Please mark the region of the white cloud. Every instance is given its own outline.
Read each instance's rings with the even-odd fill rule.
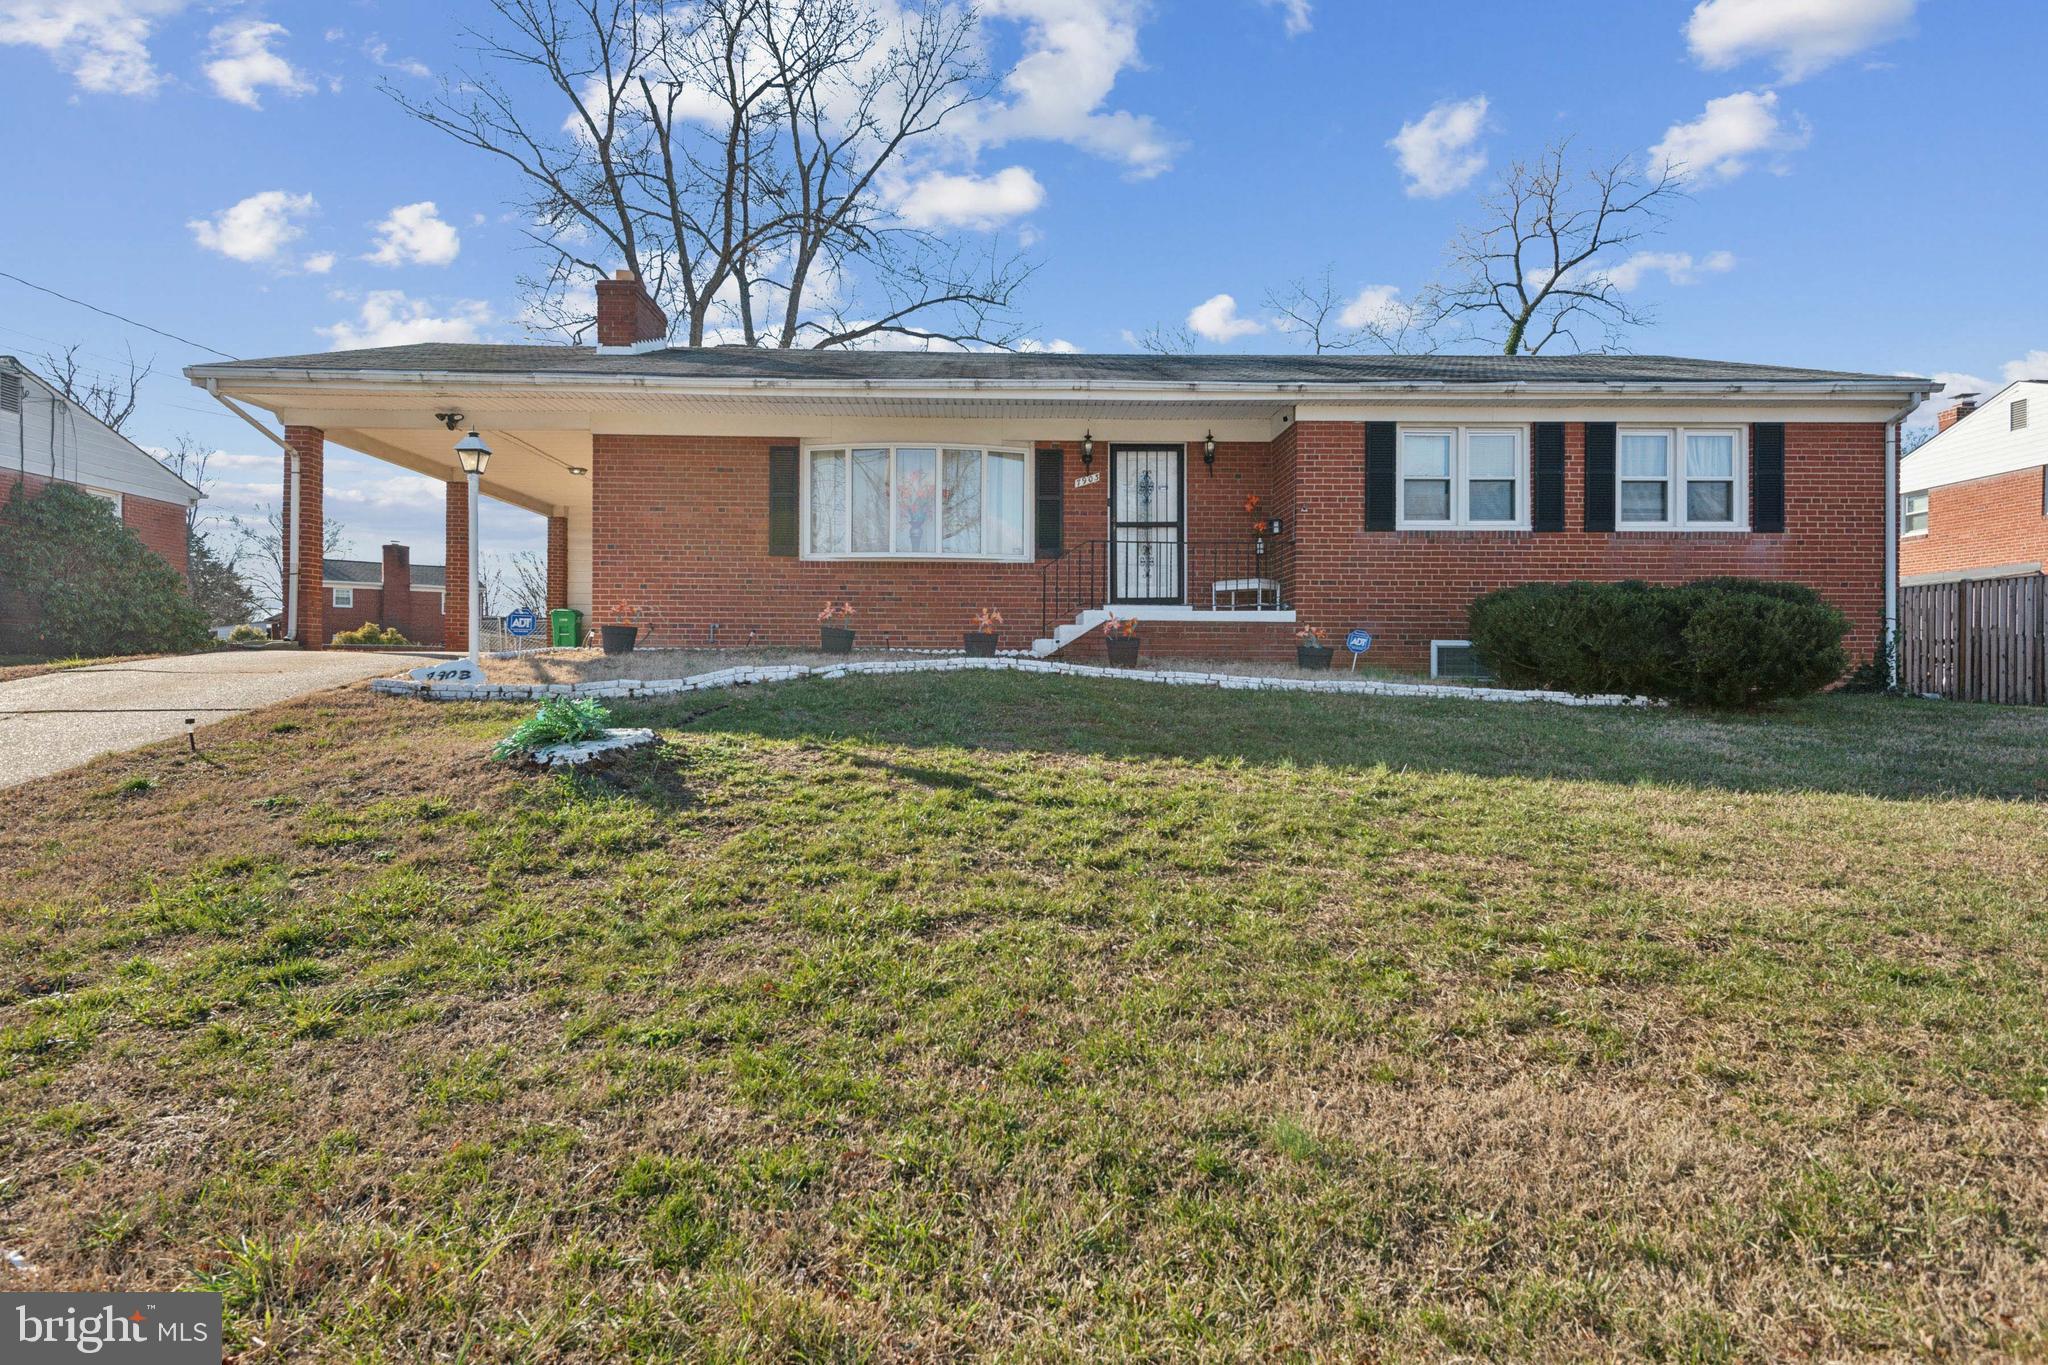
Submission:
[[[475,300],[455,300],[445,314],[436,314],[428,301],[411,299],[400,290],[370,291],[362,300],[357,319],[318,329],[337,350],[437,342],[474,342],[492,320],[488,304]]]
[[[1467,186],[1486,166],[1486,151],[1474,145],[1485,129],[1489,102],[1483,94],[1463,101],[1441,101],[1419,119],[1405,124],[1386,145],[1395,150],[1397,163],[1406,180],[1405,191],[1411,197],[1438,198]]]
[[[1802,116],[1794,115],[1789,126],[1778,114],[1779,97],[1776,91],[1740,92],[1708,101],[1699,119],[1671,126],[1650,152],[1654,166],[1670,169],[1695,184],[1729,181],[1744,173],[1757,156],[1777,156],[1805,146],[1810,139],[1810,127]],[[1772,167],[1782,172],[1782,159]]]
[[[316,87],[285,58],[270,49],[272,43],[289,35],[287,30],[278,24],[245,17],[220,24],[211,31],[209,52],[212,58],[203,68],[217,95],[252,109],[261,109],[261,92],[268,87],[291,97],[312,92]]]
[[[1192,309],[1187,316],[1186,325],[1200,338],[1219,343],[1228,343],[1241,337],[1266,331],[1264,322],[1238,316],[1236,299],[1230,294],[1219,293]]]
[[[1019,352],[1028,353],[1079,354],[1081,349],[1075,344],[1065,339],[1056,338],[1050,341],[1039,341],[1035,339],[1025,339],[1016,344]]]
[[[325,274],[331,271],[337,259],[334,252],[318,252],[306,257],[300,266],[303,271],[310,274]]]
[[[980,9],[984,19],[1012,20],[1025,26],[1024,55],[1003,79],[1004,101],[983,108],[962,134],[970,144],[995,145],[1018,138],[1066,142],[1125,166],[1131,178],[1152,178],[1170,168],[1175,148],[1150,116],[1103,108],[1120,73],[1139,64],[1138,29],[1149,8],[1145,0],[985,0]]]
[[[1282,8],[1285,32],[1290,38],[1310,32],[1312,25],[1312,9],[1311,0],[1262,0],[1265,6]]]
[[[444,266],[453,262],[459,253],[460,241],[457,229],[441,219],[434,201],[422,201],[396,207],[376,227],[377,237],[374,248],[364,259],[375,264],[395,267],[408,264]]]
[[[295,194],[280,189],[256,193],[215,214],[212,218],[190,220],[187,225],[200,246],[240,261],[254,263],[275,261],[283,248],[304,234],[298,221],[317,211],[318,206],[312,194]]]
[[[377,66],[419,78],[430,79],[433,75],[432,69],[419,59],[411,57],[391,58],[389,43],[373,35],[362,44],[362,51]],[[335,31],[330,30],[330,42]]]
[[[1672,285],[1690,285],[1698,282],[1702,275],[1724,273],[1734,268],[1736,261],[1732,252],[1716,251],[1697,259],[1690,252],[1638,252],[1604,271],[1608,280],[1623,293],[1637,289],[1651,274],[1662,274]]]
[[[1912,18],[1917,0],[1704,0],[1695,7],[1686,26],[1687,41],[1697,62],[1710,69],[1725,69],[1751,57],[1774,61],[1782,79],[1793,82],[1896,36]]]
[[[1398,300],[1399,288],[1391,285],[1369,285],[1345,303],[1337,318],[1342,327],[1354,330],[1370,326],[1394,328],[1405,324],[1413,314],[1411,306]]]
[[[989,177],[932,173],[912,185],[897,208],[900,218],[916,228],[959,227],[987,230],[1041,207],[1046,192],[1029,169],[1013,165]]]
[[[2028,352],[2025,356],[2005,363],[2002,368],[2002,376],[2006,384],[2031,379],[2048,379],[2048,350],[2037,349]]]
[[[0,44],[30,46],[42,49],[87,92],[133,95],[152,95],[165,80],[154,64],[148,43],[158,22],[183,10],[188,0],[0,0]]]
[[[1943,386],[1944,391],[1934,394],[1919,406],[1904,422],[1908,428],[1933,427],[1937,425],[1939,413],[1954,404],[1958,397],[1965,394],[1988,395],[2002,387],[1978,376],[1963,372],[1937,370],[1928,376]]]

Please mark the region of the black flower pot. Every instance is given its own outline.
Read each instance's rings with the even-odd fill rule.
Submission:
[[[830,626],[820,626],[821,651],[830,654],[850,654],[856,634],[852,629]]]
[[[964,636],[965,651],[968,657],[979,658],[990,658],[995,657],[999,638],[997,634],[992,632],[966,632]]]
[[[1109,661],[1114,667],[1133,668],[1138,664],[1141,640],[1136,636],[1119,636],[1107,637],[1106,644]]]
[[[602,625],[600,629],[602,651],[609,656],[634,652],[638,630],[637,625]]]
[[[1302,669],[1326,669],[1330,667],[1334,651],[1332,647],[1307,644],[1297,644],[1297,664]]]

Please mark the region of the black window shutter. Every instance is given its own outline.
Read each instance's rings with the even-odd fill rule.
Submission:
[[[1396,525],[1396,423],[1374,422],[1365,425],[1365,528],[1370,531],[1393,531]]]
[[[1585,474],[1584,529],[1589,532],[1610,532],[1615,530],[1617,426],[1613,423],[1587,423],[1585,427],[1584,448]]]
[[[1751,521],[1753,530],[1760,533],[1782,533],[1785,529],[1785,472],[1784,463],[1785,429],[1783,423],[1757,423],[1751,429],[1752,476],[1751,481]]]
[[[1060,447],[1040,447],[1035,454],[1035,556],[1042,559],[1060,557],[1063,551],[1064,489],[1064,450]]]
[[[1563,532],[1565,525],[1565,429],[1563,423],[1536,423],[1533,429],[1533,488],[1531,496],[1532,529],[1537,532]]]
[[[769,551],[770,556],[796,557],[799,553],[799,448],[777,446],[769,450],[768,503]]]

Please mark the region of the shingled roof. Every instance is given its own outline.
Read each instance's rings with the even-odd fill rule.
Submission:
[[[383,567],[380,561],[326,558],[322,562],[323,584],[328,587],[379,586],[383,580]],[[411,566],[411,585],[416,589],[442,590],[445,586],[445,566],[415,564]]]
[[[340,374],[436,374],[499,377],[535,376],[628,377],[735,382],[758,380],[903,384],[965,382],[1036,385],[1136,384],[1355,385],[1364,384],[1653,383],[1863,384],[1902,389],[1929,381],[1893,375],[1650,355],[1602,354],[1517,356],[1487,355],[1184,355],[844,350],[778,350],[742,347],[671,348],[635,354],[605,354],[582,346],[425,343],[409,345],[246,360],[191,368],[196,375],[277,370]]]

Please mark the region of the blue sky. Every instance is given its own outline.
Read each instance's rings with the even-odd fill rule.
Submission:
[[[1445,243],[1504,165],[1568,134],[1587,155],[1676,155],[1691,168],[1690,198],[1624,274],[1657,321],[1628,339],[1634,350],[1937,375],[1977,387],[2048,369],[2048,284],[2038,269],[2048,192],[2031,147],[2048,7],[2029,0],[1705,0],[1409,5],[1355,0],[984,0],[982,34],[1001,85],[976,127],[930,164],[917,211],[1026,245],[1039,266],[1022,311],[1042,341],[1115,351],[1152,325],[1194,326],[1204,349],[1293,350],[1263,301],[1269,291],[1326,268],[1363,311],[1399,305],[1436,272]],[[242,357],[428,337],[523,340],[516,276],[536,263],[506,205],[518,188],[496,164],[409,120],[377,84],[424,92],[463,61],[461,26],[485,21],[482,4],[201,4],[178,0],[0,0],[0,113],[12,137],[0,269]],[[0,279],[0,348],[26,357],[74,341],[103,369],[132,350],[158,367],[130,432],[147,445],[188,434],[220,448],[216,510],[248,513],[275,499],[276,455],[175,374],[206,355]],[[328,497],[357,554],[402,538],[427,562],[441,554],[439,488],[371,460],[331,455]],[[537,547],[535,519],[495,508],[484,531],[493,548]]]

